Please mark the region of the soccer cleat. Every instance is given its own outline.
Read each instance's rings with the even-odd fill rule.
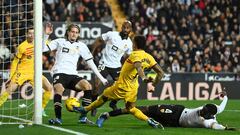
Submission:
[[[57,118],[55,119],[51,119],[48,121],[50,125],[62,125],[62,120]]]
[[[164,127],[162,126],[163,125],[151,118],[149,118],[147,122],[148,122],[148,124],[154,128],[156,128],[161,127],[164,131]]]
[[[97,113],[97,109],[96,108],[92,110],[91,111],[91,116],[95,117]]]
[[[89,124],[93,125],[94,123],[94,122],[90,120],[85,116],[80,116],[79,121],[79,123],[85,124]]]
[[[109,104],[109,107],[113,109],[113,111],[117,110],[118,109],[116,105],[116,102],[115,101],[111,101]]]
[[[99,128],[101,128],[105,120],[108,118],[107,113],[102,113],[97,120],[96,123]]]
[[[42,112],[42,116],[44,117],[48,117],[48,116],[45,111],[44,109]]]

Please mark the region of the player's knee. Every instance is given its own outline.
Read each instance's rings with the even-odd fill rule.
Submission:
[[[131,109],[135,107],[135,103],[129,102],[128,101],[125,105],[127,111],[130,112]]]
[[[56,84],[54,84],[54,92],[57,94],[63,95],[62,94],[64,91],[64,86],[63,88],[62,84],[58,83]]]
[[[80,90],[84,90],[82,91],[88,90],[92,90],[92,86],[87,80],[83,79],[79,81],[75,87]]]

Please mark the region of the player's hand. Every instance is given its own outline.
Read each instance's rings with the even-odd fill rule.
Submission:
[[[105,86],[109,84],[108,80],[104,78],[104,79],[100,81],[103,83],[104,87]]]
[[[219,96],[223,98],[223,97],[227,95],[226,91],[223,91],[219,93]]]
[[[53,31],[53,25],[49,22],[48,21],[45,25],[45,32],[44,30],[45,34],[50,35]]]
[[[154,79],[151,77],[147,77],[143,79],[143,82],[146,83],[153,82]]]
[[[152,82],[148,82],[150,83],[147,83],[147,91],[150,92],[154,92],[155,91],[155,87],[154,87]]]

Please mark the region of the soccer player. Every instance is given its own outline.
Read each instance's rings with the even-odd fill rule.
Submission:
[[[144,73],[144,69],[151,68],[158,74],[153,82],[154,83],[150,83],[148,91],[150,92],[154,91],[155,87],[159,81],[160,81],[164,74],[164,73],[160,67],[151,55],[145,52],[144,49],[146,44],[146,40],[144,36],[135,36],[133,40],[133,51],[128,58],[124,63],[120,73],[119,79],[111,86],[105,89],[103,93],[104,94],[101,94],[99,98],[88,106],[84,107],[73,107],[75,112],[80,112],[81,114],[85,114],[89,111],[95,108],[99,107],[109,100],[124,100],[125,102],[125,107],[124,111],[128,112],[133,115],[140,120],[146,121],[151,126],[156,128],[160,126],[160,123],[157,122],[151,118],[150,118],[144,114],[138,109],[135,107],[135,103],[137,99],[138,88],[139,86],[138,79],[139,75],[141,79],[145,82],[147,82],[151,80],[150,78],[146,77]]]
[[[78,60],[80,56],[86,61],[88,65],[93,71],[105,86],[108,82],[99,72],[96,66],[93,61],[93,57],[86,44],[79,41],[80,37],[80,30],[79,26],[75,24],[70,24],[67,28],[64,38],[60,38],[53,40],[48,44],[43,46],[43,52],[56,50],[56,60],[54,65],[52,69],[53,75],[53,84],[55,93],[54,94],[54,107],[56,119],[49,119],[49,124],[62,124],[62,112],[61,114],[62,106],[62,95],[65,89],[69,89],[77,91],[84,90],[84,95],[82,99],[82,105],[85,106],[89,105],[91,103],[92,87],[90,83],[86,80],[78,76],[77,67]],[[54,27],[49,22],[46,26],[45,31],[44,40],[47,40],[49,36],[52,32]],[[88,122],[87,116],[80,116],[79,122],[84,123]]]
[[[121,59],[125,54],[126,56],[124,57],[128,57],[132,51],[132,42],[129,36],[129,35],[132,30],[132,23],[127,20],[123,22],[121,32],[114,31],[110,31],[106,33],[102,34],[102,36],[96,39],[94,43],[93,44],[94,47],[92,53],[95,56],[97,52],[98,48],[103,47],[101,46],[105,45],[104,49],[101,52],[102,56],[99,62],[98,69],[105,79],[109,74],[111,76],[112,80],[116,81],[119,75],[121,68],[122,64],[121,63]],[[99,79],[96,79],[95,89],[93,91],[92,100],[94,101],[97,99],[98,95],[98,90],[100,86],[100,82]],[[110,107],[114,109],[113,110],[117,109],[116,102],[117,101],[113,101],[110,103]],[[94,109],[95,111],[92,111],[92,116],[96,115],[96,110]]]
[[[186,108],[185,106],[181,105],[163,105],[159,104],[159,105],[141,106],[137,107],[139,109],[147,116],[152,118],[163,125],[163,126],[176,127],[192,127],[209,128],[219,130],[234,130],[234,128],[230,128],[226,126],[224,126],[218,123],[216,119],[216,115],[222,113],[225,108],[228,99],[225,91],[221,92],[219,95],[225,99],[222,102],[219,106],[215,104],[207,104],[203,106],[196,108]],[[123,113],[123,112],[120,108],[119,110],[108,112],[101,114],[96,123],[100,127],[102,127],[104,121],[110,117],[112,117],[128,113]]]
[[[10,75],[10,76],[6,84],[7,87],[0,97],[0,107],[7,100],[8,96],[12,94],[17,88],[23,84],[28,81],[34,86],[34,31],[33,27],[29,27],[27,30],[26,36],[26,40],[24,41],[17,47],[17,51],[11,64]],[[44,89],[42,105],[43,111],[43,116],[46,116],[44,109],[46,106],[51,97],[51,94],[53,90],[52,86],[46,77],[42,76],[43,89]]]

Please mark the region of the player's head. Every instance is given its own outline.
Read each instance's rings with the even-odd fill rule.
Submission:
[[[65,37],[66,39],[72,42],[78,41],[80,38],[80,34],[79,36],[80,32],[80,27],[78,25],[74,24],[70,24],[67,28],[66,30]]]
[[[140,35],[136,35],[133,40],[133,48],[134,50],[139,49],[144,50],[146,45],[146,40],[145,36]]]
[[[217,106],[214,104],[207,104],[203,106],[203,107],[200,111],[200,116],[201,116],[206,119],[210,119],[214,118],[214,116],[217,112]]]
[[[27,29],[26,34],[26,38],[29,43],[32,43],[34,40],[34,30],[33,26],[29,26]]]
[[[128,38],[128,36],[132,30],[132,23],[130,21],[126,20],[125,20],[122,25],[120,34],[122,37],[123,38]]]

